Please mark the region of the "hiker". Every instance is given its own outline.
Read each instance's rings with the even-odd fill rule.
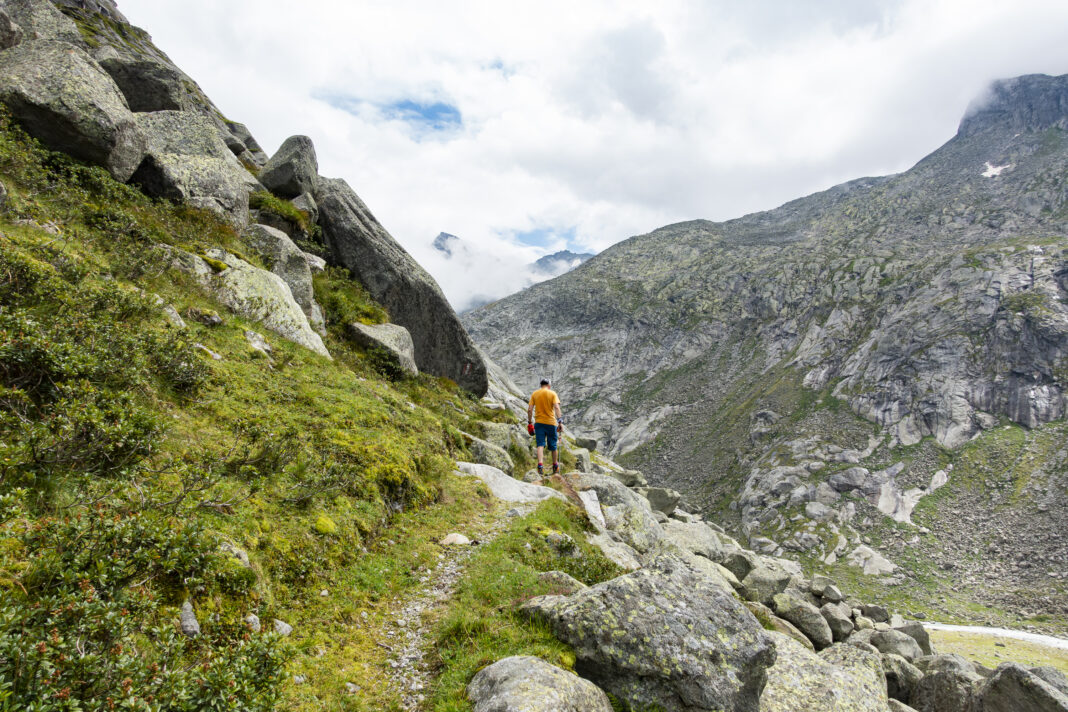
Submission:
[[[552,390],[548,379],[541,379],[540,388],[531,395],[528,405],[528,432],[536,436],[537,470],[539,477],[543,475],[543,452],[546,447],[552,454],[553,474],[558,474],[560,468],[557,449],[558,434],[563,431],[563,419],[558,395]]]

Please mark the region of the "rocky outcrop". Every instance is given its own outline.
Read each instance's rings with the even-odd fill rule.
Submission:
[[[679,560],[664,555],[649,567],[591,587],[566,597],[550,596],[533,599],[523,609],[550,625],[555,635],[575,648],[577,671],[634,708],[654,707],[690,712],[727,709],[749,712],[757,710],[768,667],[775,661],[774,645],[749,611],[717,585],[699,576]]]
[[[799,709],[808,712],[886,712],[888,703],[885,684],[878,656],[850,646],[826,651],[828,655],[817,655],[787,636],[775,633],[773,637],[777,653],[775,664],[768,671],[767,685],[760,699],[759,712],[792,712]]]
[[[144,140],[124,99],[112,80],[85,51],[64,42],[46,39],[23,42],[0,53],[0,102],[7,106],[13,116],[27,131],[49,148],[106,168],[119,181],[126,181],[139,166],[145,153]]]
[[[313,329],[322,334],[325,326],[322,311],[315,299],[311,268],[308,255],[299,249],[288,236],[276,229],[263,225],[254,224],[250,226],[247,235],[250,243],[267,265],[272,272],[282,278],[290,288],[293,296],[307,317]]]
[[[314,194],[318,172],[318,162],[313,143],[307,136],[293,136],[286,139],[278,150],[265,165],[259,175],[260,182],[269,190],[281,198],[292,199],[304,194]]]
[[[395,324],[388,324],[370,325],[359,323],[348,324],[347,331],[349,339],[363,348],[378,348],[388,356],[397,369],[409,375],[418,375],[418,369],[415,362],[414,345],[411,335],[406,328]],[[500,465],[496,462],[490,462],[486,464]]]
[[[972,102],[959,126],[958,135],[969,136],[992,130],[1009,130],[1014,132],[1037,131],[1052,127],[1068,130],[1068,88],[1061,78],[1038,74],[1032,74],[993,82],[983,96]]]
[[[553,489],[522,482],[509,476],[499,469],[483,464],[459,462],[457,466],[459,474],[476,477],[485,484],[493,496],[506,502],[525,503],[531,503],[540,502],[551,498],[566,500],[563,494]]]
[[[182,73],[175,68],[153,58],[132,56],[120,52],[112,47],[106,47],[96,52],[96,58],[101,67],[110,75],[126,99],[132,112],[152,112],[172,110],[186,110],[191,108]]]
[[[347,268],[368,290],[372,297],[387,309],[392,320],[410,330],[415,346],[416,363],[421,371],[450,378],[472,393],[481,396],[488,390],[486,366],[470,338],[436,283],[381,226],[357,195],[343,180],[320,179],[316,182],[315,200],[320,212],[320,224],[333,261]]]
[[[503,449],[491,443],[468,434],[464,433],[466,443],[470,450],[474,461],[494,467],[510,475],[514,475],[514,464],[508,453]]]
[[[212,124],[197,113],[180,111],[159,111],[136,114],[136,123],[145,138],[147,156],[130,178],[131,182],[141,187],[145,193],[209,209],[239,224],[245,224],[248,219],[248,194],[260,186],[231,153]]]
[[[1017,663],[1010,662],[999,665],[993,676],[985,684],[980,694],[976,712],[1013,712],[1017,710],[1027,710],[1031,712],[1068,712],[1068,694]]]
[[[55,5],[44,0],[5,0],[3,9],[22,30],[24,39],[28,40],[43,39],[56,40],[78,46],[83,41],[75,23],[63,15]]]
[[[259,322],[266,328],[287,339],[329,358],[330,356],[319,335],[311,329],[308,321],[283,280],[275,274],[256,267],[223,250],[213,249],[207,252],[210,263],[195,254],[170,249],[172,267],[189,273],[221,303],[242,317]]]
[[[818,651],[830,646],[833,642],[833,635],[828,623],[821,614],[820,610],[797,594],[790,592],[774,595],[772,602],[777,615],[793,624],[811,640]]]
[[[545,712],[549,710],[556,712],[611,712],[612,707],[605,693],[591,683],[569,672],[548,664],[541,659],[529,656],[516,656],[500,660],[480,670],[467,686],[467,694],[475,712]]]

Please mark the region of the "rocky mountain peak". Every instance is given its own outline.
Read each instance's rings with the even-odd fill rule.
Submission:
[[[453,247],[459,243],[460,238],[455,235],[444,232],[440,232],[432,243],[434,248],[449,257],[453,256]]]
[[[1068,129],[1068,75],[1052,76],[1041,74],[1032,74],[995,81],[984,94],[971,103],[958,129],[958,136],[970,136],[994,128],[1010,129],[1016,132],[1036,131],[1054,127]]]

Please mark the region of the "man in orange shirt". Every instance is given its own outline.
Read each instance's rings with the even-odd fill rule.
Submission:
[[[559,473],[559,465],[557,449],[558,433],[563,431],[563,419],[558,395],[552,390],[548,379],[542,379],[540,383],[541,387],[531,395],[528,405],[528,431],[536,436],[537,468],[539,476],[543,475],[543,451],[547,447],[552,454],[553,474]]]

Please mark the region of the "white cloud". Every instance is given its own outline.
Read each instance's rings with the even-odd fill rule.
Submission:
[[[889,0],[873,3],[832,0],[809,3],[674,0],[659,2],[432,3],[399,0],[349,3],[307,0],[298,7],[279,0],[187,0],[182,3],[122,0],[120,9],[196,80],[229,117],[245,122],[269,152],[293,133],[309,134],[317,144],[322,174],[346,178],[395,237],[436,276],[457,308],[491,287],[497,296],[524,282],[523,267],[554,244],[539,250],[516,242],[515,234],[541,228],[574,233],[570,248],[595,251],[668,222],[695,218],[724,219],[763,209],[851,178],[903,170],[951,137],[969,101],[993,78],[1030,73],[1068,73],[1067,4],[1060,0]],[[439,134],[417,129],[385,107],[400,101],[449,104],[459,111],[463,123]],[[455,264],[436,259],[429,242],[442,230],[459,235],[488,261],[458,273]],[[322,99],[329,96],[350,98],[345,111]]]

